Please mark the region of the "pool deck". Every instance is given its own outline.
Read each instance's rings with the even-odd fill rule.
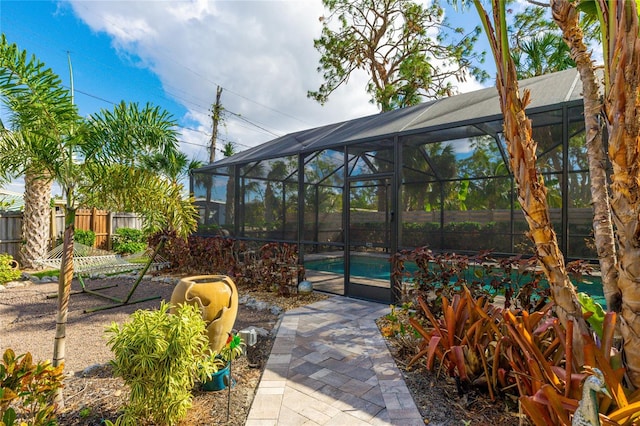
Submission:
[[[422,418],[374,320],[389,312],[387,305],[337,296],[328,299],[287,312],[283,315],[270,356],[256,393],[246,424],[250,426],[281,425],[425,425]]]

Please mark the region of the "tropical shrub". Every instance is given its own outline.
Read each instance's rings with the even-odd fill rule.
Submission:
[[[275,290],[281,295],[287,295],[293,292],[293,288],[297,288],[298,280],[304,276],[304,267],[298,263],[298,257],[297,246],[285,243],[267,243],[260,248],[260,259],[256,266],[257,272],[254,276],[262,277],[260,284],[267,289],[271,289]]]
[[[191,305],[180,305],[175,314],[168,314],[170,305],[163,301],[158,310],[138,310],[132,314],[129,321],[120,326],[114,323],[106,330],[109,337],[108,344],[116,358],[111,361],[116,376],[122,377],[131,389],[130,397],[123,414],[118,420],[118,424],[127,424],[136,425],[147,419],[158,425],[174,425],[184,418],[192,402],[192,389],[197,379],[205,379],[213,370],[209,362],[212,357],[208,350],[208,339],[205,332],[206,324],[198,308]]]
[[[150,238],[148,243],[153,246],[157,245],[161,238],[167,239],[162,250],[159,254],[168,261],[173,269],[187,273],[195,272],[199,274],[208,273],[235,276],[238,260],[241,253],[247,249],[245,243],[229,238],[191,236],[187,239],[177,236],[175,232],[153,234]]]
[[[601,373],[612,397],[593,395],[599,402],[601,424],[637,424],[640,420],[640,392],[631,393],[630,387],[625,384],[625,372],[622,366],[621,354],[615,342],[615,313],[603,313],[593,301],[584,296],[583,310],[594,330],[591,334],[582,336],[584,343],[584,364],[578,366],[573,357],[573,330],[563,328],[552,313],[552,303],[548,303],[540,310],[531,313],[522,309],[502,309],[490,304],[484,297],[474,298],[465,286],[462,293],[455,294],[450,302],[446,296],[442,298],[442,313],[436,317],[421,295],[417,297],[421,315],[408,316],[408,321],[421,336],[416,353],[411,356],[408,367],[422,362],[428,370],[443,370],[457,382],[459,392],[463,393],[471,386],[486,388],[492,400],[499,395],[519,401],[522,408],[536,426],[555,424],[570,426],[572,415],[583,397],[580,384],[597,368]],[[395,330],[401,330],[401,326],[394,325]],[[383,334],[390,336],[393,332]]]
[[[428,321],[422,323],[418,317],[409,317],[409,322],[422,337],[417,353],[409,361],[408,368],[424,357],[427,370],[434,370],[437,359],[441,367],[445,369],[449,376],[455,378],[461,394],[472,384],[484,383],[493,401],[496,393],[495,379],[491,373],[501,367],[500,353],[496,351],[498,347],[496,343],[502,340],[503,332],[499,326],[501,310],[482,297],[475,299],[465,286],[463,292],[455,295],[450,303],[447,297],[442,297],[442,315],[437,319],[421,295],[417,301]]]
[[[208,272],[232,276],[236,275],[238,271],[237,267],[240,253],[244,250],[245,245],[237,240],[220,237],[201,237],[193,236],[188,239],[189,254],[186,263],[190,269],[197,271],[201,268],[202,263],[206,263]]]
[[[121,254],[130,254],[142,252],[147,248],[146,238],[142,230],[131,228],[118,228],[112,238],[112,248],[114,252]]]
[[[395,290],[403,297],[403,301],[413,301],[417,295],[421,295],[436,317],[440,315],[440,310],[443,295],[450,299],[462,291],[462,287],[466,285],[474,298],[484,297],[491,301],[498,295],[504,297],[504,307],[523,309],[532,312],[539,309],[548,302],[550,293],[544,274],[537,268],[537,258],[533,257],[525,258],[520,255],[504,258],[494,258],[489,251],[482,251],[473,256],[469,256],[452,253],[436,253],[426,247],[420,247],[413,250],[400,251],[391,258],[392,266],[391,277]],[[577,261],[567,265],[575,281],[581,281],[582,274],[590,272],[587,264]],[[416,265],[413,272],[407,266],[408,262]]]
[[[394,286],[398,292],[404,294],[405,301],[412,301],[418,296],[422,296],[424,302],[428,304],[435,316],[439,316],[441,311],[443,297],[451,298],[456,294],[461,292],[464,285],[476,297],[484,296],[492,301],[494,292],[487,283],[488,278],[487,271],[483,267],[483,263],[489,264],[487,251],[472,257],[450,253],[441,253],[437,254],[424,246],[410,251],[402,251],[395,254],[391,259],[392,265],[391,275]],[[413,262],[416,266],[415,271],[409,272],[406,267],[406,262]]]
[[[74,242],[82,244],[86,246],[93,247],[95,243],[96,237],[95,232],[88,230],[83,230],[77,229],[74,233]]]
[[[162,248],[158,254],[168,261],[171,268],[183,271],[190,259],[188,243],[186,239],[178,236],[176,231],[169,231],[167,232],[159,232],[152,234],[149,238],[149,246],[157,247],[162,239],[166,239],[165,244],[162,245]]]
[[[268,243],[260,246],[252,245],[248,242],[225,237],[209,237],[191,236],[187,239],[178,238],[174,233],[167,233],[168,239],[163,250],[160,254],[171,263],[172,268],[181,272],[204,274],[223,274],[232,277],[237,284],[277,291],[281,294],[296,293],[298,280],[304,277],[304,266],[298,263],[298,246],[285,243]],[[155,234],[150,239],[150,245],[156,245],[161,235],[166,234]]]
[[[30,353],[16,356],[12,349],[6,349],[0,362],[0,424],[7,426],[18,425],[41,426],[56,425],[55,407],[53,399],[57,390],[63,386],[63,366],[54,367],[48,362],[42,362],[34,363]]]
[[[21,275],[21,270],[17,267],[17,263],[10,254],[0,254],[0,284],[4,284],[4,283],[18,279]]]

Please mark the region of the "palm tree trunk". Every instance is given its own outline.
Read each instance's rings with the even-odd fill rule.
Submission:
[[[598,5],[603,17],[603,45],[605,52],[604,108],[609,134],[609,156],[613,169],[611,188],[611,206],[615,228],[618,253],[618,285],[621,296],[620,330],[623,338],[627,372],[633,386],[640,387],[640,186],[640,124],[638,91],[640,86],[640,40],[638,36],[639,17],[636,2],[606,2],[599,0]]]
[[[76,210],[74,207],[67,207],[65,217],[65,226],[63,242],[63,250],[58,288],[58,307],[56,317],[56,331],[54,341],[54,349],[52,365],[57,366],[64,364],[66,353],[66,330],[71,284],[73,277],[74,266],[73,261],[73,252]],[[62,387],[57,392],[55,400],[59,407],[64,407],[64,401],[62,393]]]
[[[574,322],[573,344],[573,355],[579,366],[584,362],[584,340],[582,335],[589,333],[574,287],[569,279],[563,256],[559,248],[556,235],[553,229],[546,197],[547,193],[542,176],[537,173],[536,143],[531,137],[531,122],[527,117],[524,110],[528,102],[528,92],[522,101],[519,97],[515,69],[510,66],[505,81],[511,83],[502,87],[498,84],[504,118],[504,130],[510,156],[510,162],[518,187],[518,199],[530,230],[529,237],[535,245],[535,251],[541,265],[549,281],[552,298],[555,304],[555,312],[565,328],[570,321]]]
[[[515,66],[511,57],[507,40],[507,30],[503,4],[497,0],[492,1],[493,20],[491,20],[479,0],[475,2],[489,40],[496,64],[497,73],[496,84],[500,100],[500,105],[504,120],[503,128],[510,157],[511,168],[518,187],[518,199],[530,230],[528,236],[534,242],[536,255],[549,281],[552,298],[555,304],[555,312],[565,329],[573,320],[573,354],[577,365],[581,366],[584,361],[584,344],[582,335],[589,332],[574,288],[569,279],[562,254],[557,243],[557,238],[552,226],[547,199],[547,191],[542,178],[537,171],[536,143],[532,137],[532,125],[524,110],[529,102],[529,92],[525,91],[522,97],[520,95]],[[491,26],[492,21],[496,26],[495,31]]]
[[[50,209],[52,181],[47,175],[37,174],[28,171],[25,175],[25,190],[24,194],[25,204],[23,215],[22,235],[23,233],[24,244],[21,249],[21,261],[24,267],[30,269],[35,269],[40,268],[36,261],[45,258],[48,250],[50,234]]]
[[[616,81],[611,87],[612,93],[623,90],[625,95],[620,95],[617,101],[605,106],[610,125],[609,154],[613,166],[612,195],[611,205],[617,233],[619,272],[618,286],[622,295],[620,326],[623,339],[627,370],[632,383],[636,387],[640,387],[640,216],[640,164],[638,147],[640,140],[635,109],[640,107],[635,96],[627,97],[631,81],[621,82]],[[630,74],[626,71],[619,77],[627,79]],[[628,116],[619,113],[625,109]],[[630,104],[633,105],[633,111],[629,111]],[[623,88],[619,83],[629,85]],[[637,94],[637,86],[632,92]]]
[[[551,0],[551,7],[554,20],[563,32],[564,40],[570,48],[571,56],[576,63],[579,72],[583,87],[584,112],[586,132],[586,142],[589,165],[590,185],[594,214],[593,225],[596,247],[600,265],[604,295],[607,303],[607,310],[621,312],[621,294],[617,282],[618,276],[615,244],[605,166],[606,162],[603,145],[602,126],[599,119],[603,109],[602,101],[598,92],[598,86],[590,53],[585,45],[582,31],[579,25],[579,16],[574,4],[566,0]]]

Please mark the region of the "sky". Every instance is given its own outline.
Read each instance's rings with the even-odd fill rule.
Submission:
[[[84,117],[123,101],[158,105],[171,113],[178,123],[180,149],[193,159],[208,162],[212,122],[210,112],[219,85],[223,88],[221,102],[225,110],[225,120],[219,131],[218,147],[230,140],[240,151],[292,132],[378,113],[365,90],[368,77],[363,73],[351,76],[348,83],[333,93],[324,107],[306,96],[308,90],[317,90],[323,80],[317,70],[320,53],[313,47],[313,39],[319,37],[322,27],[319,18],[325,13],[321,0],[255,1],[233,0],[220,1],[202,0],[180,1],[158,0],[64,0],[0,0],[0,30],[10,42],[33,55],[59,75],[64,85],[70,87],[69,61],[73,71],[74,100]],[[469,28],[477,22],[475,11],[469,11],[462,15],[446,10],[451,22]],[[488,86],[471,80],[458,87],[461,93]],[[17,180],[3,189],[23,193],[23,181]],[[220,159],[223,155],[218,151],[215,158]],[[485,42],[479,49],[487,50]]]

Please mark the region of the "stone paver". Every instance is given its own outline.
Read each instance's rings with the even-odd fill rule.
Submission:
[[[278,330],[273,349],[258,387],[246,424],[250,426],[277,425],[424,425],[423,420],[395,364],[375,323],[376,319],[388,312],[388,307],[381,304],[336,296],[323,301],[287,312],[283,316]]]

